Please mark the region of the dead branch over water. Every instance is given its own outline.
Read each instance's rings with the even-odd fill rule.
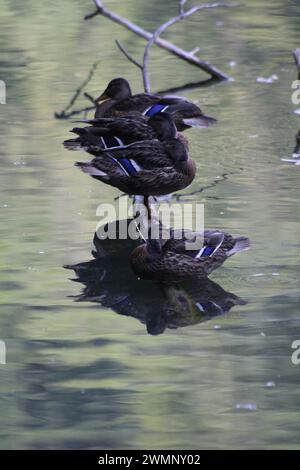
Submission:
[[[98,15],[101,15],[133,32],[137,35],[149,41],[144,54],[143,67],[147,69],[144,73],[144,81],[145,91],[149,91],[150,87],[146,77],[150,77],[147,72],[148,66],[149,54],[150,50],[154,43],[158,46],[166,50],[172,54],[193,65],[201,69],[215,78],[219,80],[228,80],[230,77],[216,67],[206,61],[202,60],[195,55],[199,50],[187,51],[160,37],[161,34],[172,25],[202,10],[217,8],[228,8],[236,6],[236,4],[218,3],[206,3],[193,7],[186,11],[184,11],[184,6],[187,0],[179,1],[179,14],[161,26],[152,34],[127,19],[122,17],[106,8],[101,0],[94,0],[96,11],[91,14],[85,16],[86,21]]]
[[[238,5],[218,2],[210,3],[204,3],[186,10],[185,9],[186,0],[179,0],[178,5],[178,15],[172,18],[158,27],[154,33],[150,33],[127,19],[106,8],[101,0],[93,0],[97,9],[92,13],[85,16],[85,20],[89,20],[97,16],[101,15],[122,26],[148,41],[144,51],[142,64],[131,55],[120,41],[116,40],[116,44],[125,57],[141,71],[143,78],[144,89],[147,93],[151,91],[149,71],[149,63],[152,47],[156,45],[164,49],[188,63],[197,67],[209,74],[210,78],[194,83],[189,83],[177,88],[162,91],[161,93],[180,91],[181,90],[211,85],[221,81],[230,79],[229,76],[211,64],[200,59],[197,55],[200,50],[198,46],[191,51],[187,51],[160,37],[168,28],[201,11],[210,9],[221,8],[230,8]],[[76,90],[69,103],[62,111],[55,113],[55,117],[59,119],[67,119],[73,116],[93,110],[95,107],[93,97],[86,93],[83,94],[94,105],[78,109],[71,109],[93,76],[99,61],[92,65],[92,67],[87,77],[77,90]]]

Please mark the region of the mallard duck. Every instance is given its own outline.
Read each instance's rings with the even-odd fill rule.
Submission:
[[[195,176],[196,170],[195,162],[189,157],[187,148],[178,138],[169,136],[160,141],[155,139],[135,142],[124,147],[121,142],[114,142],[120,145],[104,149],[99,146],[98,141],[99,137],[88,133],[85,138],[95,143],[91,143],[85,148],[88,152],[96,156],[93,160],[87,163],[81,162],[76,162],[76,166],[94,178],[117,188],[130,195],[149,195],[158,196],[167,194],[184,188],[192,182]]]
[[[141,115],[129,115],[117,118],[102,118],[80,121],[92,125],[82,128],[76,127],[69,131],[76,134],[80,137],[64,141],[65,148],[72,150],[85,150],[96,156],[98,154],[95,148],[100,147],[101,149],[129,144],[138,141],[151,140],[155,139],[162,140],[173,138],[177,138],[183,142],[188,147],[188,140],[180,133],[178,133],[172,117],[167,114],[159,114],[151,118],[147,118]]]
[[[74,270],[77,277],[73,280],[84,284],[83,291],[76,297],[76,301],[92,302],[97,303],[121,315],[130,316],[145,324],[149,334],[155,335],[163,333],[166,328],[174,329],[194,325],[211,319],[228,312],[236,305],[243,305],[247,303],[232,293],[224,291],[222,287],[209,279],[190,279],[185,282],[170,284],[145,281],[141,282],[133,272],[128,261],[130,254],[139,242],[130,238],[125,240],[120,238],[120,234],[133,223],[133,219],[123,219],[99,227],[99,239],[96,233],[94,239],[93,259],[74,265],[66,265],[65,268]],[[109,229],[116,234],[116,239],[101,238],[100,233],[109,233]]]
[[[96,100],[96,109],[95,118],[108,117],[115,117],[134,112],[141,113],[146,116],[151,117],[159,113],[167,113],[172,116],[178,130],[182,131],[191,127],[207,127],[217,121],[214,118],[204,115],[199,107],[183,98],[176,96],[164,96],[156,94],[141,93],[133,96],[129,83],[123,78],[116,78],[110,82],[104,92]]]
[[[250,242],[248,238],[244,237],[233,238],[230,234],[218,231],[208,230],[203,234],[195,232],[186,232],[181,239],[174,239],[173,237],[166,241],[157,239],[149,239],[144,243],[133,250],[130,259],[132,267],[136,274],[142,278],[153,279],[163,282],[163,281],[174,282],[195,276],[199,278],[204,278],[225,262],[227,258],[238,252],[247,250],[250,246]],[[187,249],[188,243],[194,243],[202,237],[203,241],[201,249]]]

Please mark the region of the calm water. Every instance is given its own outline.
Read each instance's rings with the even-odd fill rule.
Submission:
[[[280,158],[292,158],[300,122],[291,99],[291,84],[297,77],[290,50],[299,45],[300,4],[296,0],[252,1],[238,9],[205,12],[172,29],[167,37],[189,50],[200,45],[203,57],[228,72],[235,80],[226,84],[184,92],[191,99],[201,102],[206,112],[218,118],[218,125],[206,131],[189,130],[192,154],[199,164],[198,177],[185,193],[196,192],[186,199],[205,203],[206,226],[249,236],[254,244],[252,250],[235,257],[213,275],[208,285],[190,285],[164,291],[149,283],[137,282],[126,266],[126,246],[108,260],[92,261],[93,237],[98,219],[95,212],[99,202],[110,202],[120,193],[83,175],[73,166],[74,156],[60,145],[72,123],[54,119],[54,112],[63,109],[95,60],[101,60],[87,91],[96,95],[113,76],[126,76],[137,92],[141,87],[139,72],[121,56],[114,45],[114,37],[122,40],[136,57],[141,57],[143,40],[100,17],[84,23],[83,15],[93,10],[92,2],[64,0],[15,2],[0,0],[0,78],[7,83],[7,105],[1,105],[0,268],[0,339],[6,343],[7,365],[0,365],[1,448],[88,448],[165,448],[300,448],[300,367],[291,363],[291,343],[299,337],[299,231],[300,167],[284,163]],[[204,74],[156,48],[150,64],[153,91],[205,78]],[[149,29],[176,10],[177,1],[107,0],[105,4]],[[79,272],[81,283],[69,281],[75,273],[62,267],[89,261]],[[269,77],[274,73],[279,78],[270,84],[256,83],[257,76]],[[195,301],[210,306],[207,317],[193,307]],[[181,307],[182,300],[192,304],[190,312]],[[105,282],[99,281],[104,269],[108,272]],[[75,106],[88,104],[82,97]],[[73,302],[79,294],[82,302]],[[218,308],[227,313],[218,316]]]

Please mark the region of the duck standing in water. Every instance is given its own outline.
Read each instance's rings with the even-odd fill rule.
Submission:
[[[148,140],[142,140],[125,145],[123,144],[131,141],[134,131],[131,125],[126,130],[121,128],[118,136],[114,136],[115,128],[109,126],[102,131],[100,127],[92,131],[88,128],[81,130],[76,129],[75,133],[80,133],[80,137],[65,142],[65,147],[74,149],[77,145],[96,157],[88,163],[82,162],[75,163],[81,170],[94,178],[119,189],[129,195],[151,195],[156,196],[165,195],[186,187],[193,181],[196,171],[195,162],[189,157],[187,146],[177,135],[177,130],[170,115],[159,115],[148,120],[145,136]],[[149,133],[154,137],[149,140]]]
[[[103,93],[96,100],[96,109],[95,118],[108,117],[116,117],[128,114],[134,112],[144,114],[145,116],[152,117],[159,113],[166,113],[171,115],[178,130],[183,131],[191,127],[207,127],[216,122],[216,119],[205,115],[197,105],[183,98],[176,96],[165,96],[157,94],[142,93],[133,95],[129,84],[124,78],[116,78],[111,81]]]
[[[236,253],[250,249],[250,242],[248,238],[244,237],[233,238],[230,234],[218,231],[209,230],[201,234],[194,231],[194,238],[190,236],[184,236],[180,239],[176,239],[172,238],[166,241],[157,239],[148,239],[145,243],[134,249],[130,257],[131,264],[135,273],[142,278],[146,279],[150,279],[162,282],[175,282],[192,277],[205,278],[214,270],[223,264],[228,258]],[[203,245],[200,250],[187,249],[187,244],[201,237],[203,238]]]

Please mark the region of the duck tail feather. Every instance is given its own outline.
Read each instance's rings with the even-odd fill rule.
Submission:
[[[82,150],[82,145],[79,139],[68,139],[70,140],[65,140],[63,143],[64,147],[68,150],[75,151]]]
[[[96,122],[95,121],[95,119],[78,119],[80,120],[75,120],[71,122],[74,123],[83,123],[87,124],[88,122],[88,124]]]
[[[251,244],[250,240],[246,237],[239,237],[235,239],[235,243],[233,248],[227,252],[227,255],[228,257],[233,255],[236,253],[248,250],[250,249]]]
[[[80,162],[76,162],[75,165],[75,166],[79,168],[85,173],[89,174],[90,176],[103,177],[105,177],[104,178],[108,176],[107,173],[104,172],[94,166],[93,163]]]
[[[213,124],[214,124],[218,121],[215,118],[204,115],[202,115],[202,116],[190,118],[184,118],[183,120],[184,124],[190,127],[202,128],[206,128]]]
[[[88,133],[85,128],[75,127],[71,129],[70,132],[76,134],[80,136],[85,135],[89,134]]]

